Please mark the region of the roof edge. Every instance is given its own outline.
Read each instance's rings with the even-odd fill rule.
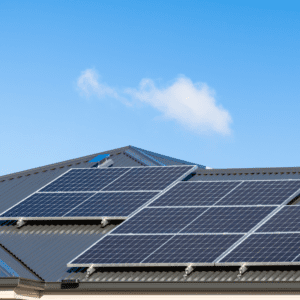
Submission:
[[[229,292],[260,291],[268,292],[272,291],[276,292],[291,291],[300,292],[300,287],[299,282],[241,282],[217,282],[161,282],[163,283],[155,282],[87,282],[80,282],[77,288],[69,289],[64,289],[65,292],[72,292],[76,293],[92,291],[111,293],[118,292],[116,293],[125,292],[175,292],[186,292],[188,291],[192,293],[197,292]],[[57,282],[45,282],[45,291],[50,292],[61,291],[61,283]]]

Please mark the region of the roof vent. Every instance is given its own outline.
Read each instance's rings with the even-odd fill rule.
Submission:
[[[98,164],[97,168],[110,167],[114,164],[114,161],[111,159],[106,160],[104,163],[101,164]]]

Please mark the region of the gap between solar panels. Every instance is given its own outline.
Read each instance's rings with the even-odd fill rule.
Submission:
[[[179,182],[138,210],[119,226],[100,239],[69,263],[67,267],[160,266],[181,266],[228,265],[261,264],[299,264],[300,258],[300,214],[297,233],[292,227],[293,233],[288,231],[281,234],[282,238],[273,239],[278,233],[257,232],[283,209],[291,201],[300,194],[300,180],[258,180],[254,181],[207,181]],[[251,256],[252,249],[255,253],[260,252],[264,245],[264,238],[268,246],[263,256]],[[278,244],[277,251],[272,251],[272,242]],[[295,247],[286,255],[290,246]],[[290,210],[286,213],[298,214]],[[272,223],[268,228],[272,229]]]
[[[18,220],[20,221],[33,220],[124,220],[135,211],[147,203],[173,183],[183,179],[192,172],[197,169],[197,166],[151,166],[147,167],[97,168],[81,168],[69,170],[18,203],[0,214],[0,220]]]

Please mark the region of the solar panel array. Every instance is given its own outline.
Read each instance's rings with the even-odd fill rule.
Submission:
[[[119,226],[70,262],[67,266],[111,266],[116,264],[135,265],[176,265],[220,263],[267,262],[297,261],[300,250],[300,206],[286,206],[292,199],[300,194],[300,180],[272,180],[270,181],[225,181],[213,182],[207,181],[179,182],[161,195],[151,200],[140,210],[136,212]],[[297,218],[293,225],[288,222],[287,218]]]
[[[151,199],[174,182],[188,175],[196,167],[192,166],[169,166],[167,167],[148,167],[116,168],[106,168],[72,169],[45,186],[35,193],[20,202],[16,205],[5,211],[0,214],[0,219],[18,219],[22,217],[28,219],[49,218],[102,218],[106,217],[113,218],[126,218],[140,207],[144,205]]]

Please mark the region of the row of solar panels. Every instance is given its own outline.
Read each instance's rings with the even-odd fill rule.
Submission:
[[[248,262],[296,262],[300,253],[300,207],[285,205],[300,193],[300,180],[285,180],[283,181],[253,181],[209,182],[179,182],[167,191],[149,202],[140,210],[136,212],[119,226],[101,239],[68,264],[71,267],[88,266],[139,265],[167,265],[221,263],[230,264]],[[297,225],[292,226],[290,222],[285,222],[286,226],[278,226],[278,221],[292,216],[296,218]],[[287,232],[279,234],[280,229]]]
[[[197,167],[192,166],[173,166],[168,167],[103,168],[99,169],[73,169],[60,177],[0,215],[0,219],[37,218],[127,218],[128,219],[72,261],[68,266],[113,265],[169,264],[238,263],[246,261],[257,262],[296,262],[300,251],[300,225],[299,206],[284,206],[300,193],[300,180],[199,182],[180,182]],[[294,217],[293,223],[281,221]],[[278,221],[282,222],[282,226],[278,226]]]
[[[99,169],[74,169],[68,172],[37,192],[1,214],[0,219],[37,218],[101,218],[105,217],[114,218],[125,218],[159,194],[172,183],[186,176],[194,168],[186,167],[162,167]],[[280,205],[285,201],[287,195],[295,193],[300,187],[300,180],[286,180],[284,181],[235,181],[213,182],[179,182],[174,186],[151,203],[151,206],[166,207],[210,206],[215,205],[219,206],[270,205]],[[131,173],[140,176],[129,177],[125,176]]]
[[[9,219],[28,218],[26,219],[47,218],[51,219],[60,218],[82,218],[86,217],[100,219],[105,217],[114,218],[125,218],[137,209],[143,205],[175,181],[182,179],[197,167],[191,166],[182,166],[170,167],[144,167],[126,168],[72,169],[11,208],[0,214],[0,220]]]

